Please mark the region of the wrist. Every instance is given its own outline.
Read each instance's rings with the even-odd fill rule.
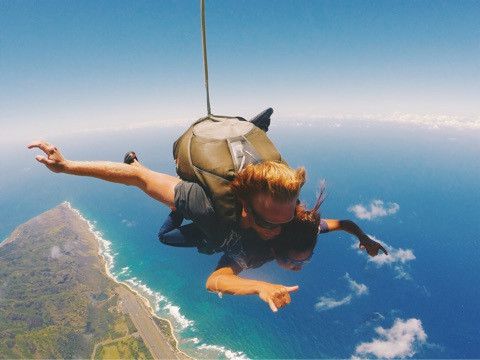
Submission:
[[[357,237],[361,243],[362,242],[368,240],[369,238],[365,233],[361,232],[362,233],[357,234]]]
[[[257,295],[261,293],[265,288],[265,287],[268,283],[260,281],[256,281],[253,288],[255,292]]]
[[[72,170],[73,168],[73,161],[67,160],[66,159],[59,163],[59,168],[61,172],[67,172]]]

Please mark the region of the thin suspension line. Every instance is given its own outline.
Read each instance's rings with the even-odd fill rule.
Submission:
[[[207,115],[209,116],[211,115],[211,111],[209,91],[208,70],[207,53],[206,36],[206,32],[205,9],[205,0],[201,0],[201,29],[202,37],[203,59],[204,68],[205,82],[206,93],[207,107]]]

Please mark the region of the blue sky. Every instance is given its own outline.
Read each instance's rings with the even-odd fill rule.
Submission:
[[[252,115],[269,106],[273,106],[278,117],[354,117],[402,114],[480,118],[480,1],[215,1],[207,0],[208,45],[213,113]],[[155,122],[192,121],[205,113],[198,1],[26,1],[0,0],[0,121],[9,138],[26,138],[85,129],[118,127]]]

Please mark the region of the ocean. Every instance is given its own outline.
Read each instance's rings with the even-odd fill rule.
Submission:
[[[158,315],[172,321],[182,349],[194,357],[209,358],[348,358],[352,357],[479,358],[480,287],[478,275],[480,271],[480,186],[480,129],[403,123],[356,121],[274,121],[269,134],[291,166],[306,166],[308,178],[300,199],[313,206],[320,179],[327,182],[327,198],[321,210],[324,218],[353,219],[365,232],[388,245],[391,257],[370,258],[356,249],[357,243],[351,235],[338,232],[320,235],[312,261],[300,273],[288,272],[271,263],[258,269],[245,272],[242,276],[288,285],[299,285],[300,289],[292,295],[292,303],[275,314],[256,296],[220,296],[205,290],[205,280],[215,267],[220,255],[203,255],[192,249],[182,249],[165,246],[157,240],[157,231],[169,209],[134,188],[87,178],[51,173],[34,160],[35,151],[27,150],[24,144],[0,145],[3,156],[0,160],[0,239],[6,238],[15,227],[32,217],[66,200],[92,223],[103,239],[105,256],[109,259],[112,274],[120,281],[126,282],[146,297]],[[122,161],[125,151],[135,150],[143,163],[154,170],[175,174],[170,146],[183,129],[177,125],[168,127],[79,134],[48,139],[59,147],[66,157],[77,160],[99,160]]]

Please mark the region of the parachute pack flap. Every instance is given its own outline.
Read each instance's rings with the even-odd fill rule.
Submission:
[[[194,135],[215,140],[223,140],[228,138],[232,138],[245,135],[251,131],[255,126],[251,122],[239,120],[242,118],[219,118],[209,117],[193,126],[193,131]]]

